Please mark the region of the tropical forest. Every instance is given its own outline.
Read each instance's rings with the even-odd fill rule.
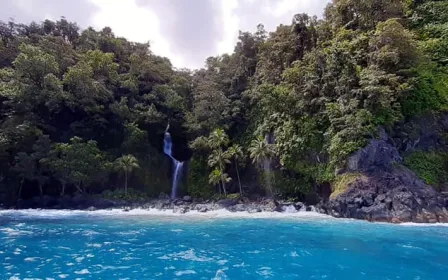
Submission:
[[[110,27],[82,29],[68,18],[23,24],[13,21],[0,23],[0,201],[5,207],[15,207],[18,201],[37,197],[96,196],[112,199],[133,200],[157,198],[162,194],[171,195],[174,180],[179,180],[177,197],[193,199],[258,199],[263,197],[315,204],[339,199],[337,209],[350,203],[346,191],[357,192],[373,185],[377,191],[399,181],[400,188],[407,187],[415,199],[425,189],[422,200],[443,197],[448,181],[448,1],[400,0],[332,0],[321,17],[297,13],[287,25],[279,25],[274,32],[267,32],[261,22],[253,32],[240,31],[233,53],[207,58],[203,68],[195,70],[174,68],[168,59],[154,54],[149,43],[136,43],[115,35]],[[369,200],[384,202],[386,209],[390,195],[385,191],[370,197],[363,192],[360,204],[370,208]],[[349,207],[338,212],[358,217]],[[448,214],[433,209],[437,220]],[[374,217],[389,221],[391,217]],[[170,152],[165,151],[169,140]]]

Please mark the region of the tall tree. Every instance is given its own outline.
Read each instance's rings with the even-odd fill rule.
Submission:
[[[128,189],[128,175],[130,175],[135,168],[140,168],[138,161],[133,155],[124,155],[116,160],[116,164],[118,169],[124,172],[125,178],[125,186],[124,184],[125,195],[127,195]]]
[[[228,174],[225,173],[225,166],[230,163],[230,157],[229,153],[225,152],[221,149],[218,149],[213,151],[208,160],[208,165],[211,167],[217,168],[219,171],[221,176],[221,180],[223,191],[225,196],[227,196],[226,183],[231,180],[229,180]]]
[[[272,184],[271,179],[271,160],[275,154],[275,149],[273,144],[269,144],[263,137],[260,136],[253,140],[252,140],[251,144],[248,150],[252,159],[254,164],[256,164],[262,168],[262,172],[264,172],[266,178],[266,182],[270,195],[273,196]]]
[[[238,165],[239,167],[239,161],[243,159],[244,157],[244,155],[243,150],[241,146],[237,144],[235,144],[231,146],[227,151],[229,154],[234,160],[237,176],[239,187],[241,198],[243,195],[242,187],[241,183]]]

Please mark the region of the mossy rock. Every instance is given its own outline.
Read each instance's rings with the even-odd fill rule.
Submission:
[[[334,199],[346,192],[353,182],[354,183],[356,180],[361,179],[366,179],[366,178],[363,174],[359,173],[347,173],[337,176],[332,185],[332,194],[330,195],[330,199]]]

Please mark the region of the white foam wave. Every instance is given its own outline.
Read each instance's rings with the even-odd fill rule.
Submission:
[[[187,275],[197,274],[196,271],[192,270],[185,270],[183,271],[176,271],[175,274],[176,276],[180,276]]]
[[[428,226],[435,227],[448,227],[448,223],[414,223],[408,222],[410,223],[404,223],[398,224],[396,225],[404,226],[421,227],[430,227]]]
[[[79,271],[75,271],[75,274],[84,275],[84,274],[88,274],[91,272],[87,269],[83,269]]]
[[[175,213],[171,210],[145,209],[135,209],[128,211],[123,211],[122,209],[100,210],[93,211],[75,210],[52,210],[30,209],[24,210],[0,210],[0,216],[15,216],[49,218],[61,218],[75,216],[164,216],[187,217],[223,218],[317,218],[334,219],[333,217],[315,212],[299,212],[293,213],[271,212],[260,212],[256,213],[242,212],[231,212],[225,209],[204,212],[200,212],[193,210],[183,214]]]
[[[273,218],[309,220],[358,221],[354,219],[340,219],[327,215],[318,213],[313,211],[309,212],[300,211],[292,213],[278,212],[264,212],[250,213],[246,211],[242,212],[233,212],[223,209],[205,212],[199,212],[195,210],[189,211],[183,214],[173,212],[173,210],[145,209],[134,209],[127,211],[120,209],[97,210],[93,211],[77,210],[58,210],[36,209],[26,209],[24,210],[0,210],[0,216],[7,216],[31,218],[52,218],[57,219],[76,216],[84,216],[88,217],[93,216],[152,216],[167,217],[210,218],[239,218],[262,219],[268,219]],[[448,223],[402,223],[397,225],[403,226],[424,227],[432,226],[435,227],[448,227]],[[22,231],[22,235],[30,232]],[[386,224],[390,225],[390,223],[380,223],[379,224]]]
[[[7,228],[0,228],[0,232],[4,232],[6,235],[11,236],[28,235],[34,234],[30,231],[23,230],[11,228],[5,227]]]

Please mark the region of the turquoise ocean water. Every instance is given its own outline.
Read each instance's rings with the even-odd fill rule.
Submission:
[[[376,224],[359,221],[335,219],[315,214],[285,214],[233,215],[222,212],[200,215],[168,216],[153,212],[134,212],[108,211],[92,212],[27,210],[23,211],[0,211],[0,279],[231,279],[448,279],[448,225],[433,225],[429,226]]]

